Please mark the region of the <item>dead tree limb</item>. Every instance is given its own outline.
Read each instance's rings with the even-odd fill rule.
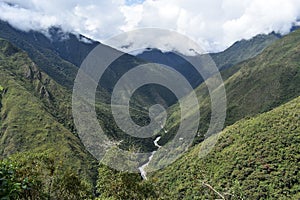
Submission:
[[[206,183],[203,182],[202,184],[207,187],[218,195],[221,199],[225,200],[225,197],[210,185]]]

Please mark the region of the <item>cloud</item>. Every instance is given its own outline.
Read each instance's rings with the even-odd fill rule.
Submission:
[[[112,46],[121,51],[135,55],[140,53],[144,51],[145,49],[150,48],[157,48],[164,52],[176,51],[186,55],[196,55],[196,53],[201,54],[206,53],[206,51],[194,41],[188,37],[177,32],[164,29],[156,28],[142,28],[144,29],[139,29],[132,31],[126,32],[126,34],[120,34],[115,37],[111,38],[105,42],[108,46]]]
[[[220,51],[231,45],[235,41],[243,39],[248,39],[260,33],[269,33],[273,31],[284,34],[288,33],[292,25],[296,23],[300,18],[300,0],[213,0],[209,1],[205,0],[111,0],[100,1],[88,0],[83,1],[77,0],[53,0],[49,1],[27,0],[14,0],[6,1],[0,0],[0,19],[7,21],[14,26],[26,31],[31,30],[46,30],[49,26],[58,25],[67,31],[74,31],[85,35],[94,39],[102,41],[114,35],[137,28],[154,27],[174,30],[186,35],[199,43],[201,47],[207,51]],[[184,49],[180,47],[180,42],[176,42],[177,47],[173,49]],[[148,41],[149,43],[158,44],[158,41]],[[136,44],[144,42],[142,41],[134,41]],[[162,44],[159,46],[166,45],[173,45],[171,44]]]
[[[162,0],[154,1],[148,0],[143,3],[143,12],[135,14],[141,18],[138,24],[139,27],[153,27],[168,28],[187,35],[199,43],[206,51],[219,51],[224,49],[236,41],[243,39],[248,39],[258,34],[264,33],[266,34],[274,31],[283,34],[287,34],[291,27],[300,17],[300,0],[221,0],[190,0],[186,1],[178,0]]]
[[[63,0],[65,1],[57,0],[46,1],[30,0],[18,0],[2,1],[0,0],[0,19],[7,21],[13,26],[25,31],[32,30],[44,30],[54,25],[61,26],[66,31],[74,31],[88,36],[95,39],[100,40],[121,32],[122,31],[120,27],[125,23],[125,16],[121,11],[120,6],[124,5],[124,1],[122,0],[101,1],[87,0],[83,1],[77,0]]]

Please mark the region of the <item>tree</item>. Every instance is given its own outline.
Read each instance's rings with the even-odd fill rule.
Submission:
[[[18,199],[22,200],[39,199],[43,200],[57,199],[65,200],[74,199],[90,199],[92,196],[92,186],[71,169],[63,165],[63,162],[56,158],[59,157],[47,152],[43,153],[24,153],[15,155],[11,160],[0,161],[0,199]]]
[[[151,182],[149,181],[143,181],[140,175],[136,173],[120,172],[116,170],[110,168],[105,165],[100,164],[99,169],[99,174],[97,182],[97,192],[100,194],[99,199],[129,199],[127,200],[134,199],[156,199],[157,195]]]

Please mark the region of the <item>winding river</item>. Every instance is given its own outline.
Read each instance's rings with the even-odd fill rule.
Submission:
[[[146,173],[145,169],[149,164],[151,161],[153,157],[156,152],[157,151],[153,151],[151,154],[151,155],[148,160],[148,162],[144,164],[140,167],[138,168],[143,179],[146,180],[147,180],[147,171]],[[159,148],[161,147],[158,143],[158,142],[161,138],[160,136],[156,138],[153,143],[154,143],[155,146]]]

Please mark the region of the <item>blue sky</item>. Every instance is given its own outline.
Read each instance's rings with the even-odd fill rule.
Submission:
[[[146,0],[126,0],[126,5],[130,5],[129,6],[131,5],[140,4],[144,2]]]

